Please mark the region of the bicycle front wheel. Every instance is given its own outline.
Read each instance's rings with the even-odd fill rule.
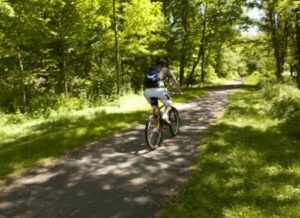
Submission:
[[[179,113],[177,109],[174,107],[173,106],[169,113],[169,118],[170,122],[171,122],[169,126],[171,134],[174,136],[176,136],[178,134],[180,125],[179,117]]]
[[[159,119],[154,119],[156,118],[152,117],[148,120],[147,120],[145,128],[145,134],[146,142],[150,149],[156,149],[159,145],[161,141],[162,136],[162,132],[160,123]]]

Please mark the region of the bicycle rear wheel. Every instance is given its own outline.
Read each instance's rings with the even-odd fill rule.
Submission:
[[[150,149],[156,149],[159,145],[161,141],[162,135],[161,125],[159,119],[152,116],[149,120],[147,120],[145,128],[145,134],[146,142]]]
[[[178,134],[180,125],[179,117],[179,113],[177,109],[174,107],[173,106],[169,113],[169,118],[170,122],[171,122],[169,126],[171,134],[174,136],[176,136]]]

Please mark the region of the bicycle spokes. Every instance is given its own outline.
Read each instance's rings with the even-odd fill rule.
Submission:
[[[153,117],[149,119],[146,124],[145,133],[146,141],[148,145],[151,149],[154,149],[158,147],[160,143],[161,139],[162,132],[161,131],[161,127],[159,119],[156,119]]]
[[[173,136],[177,135],[179,131],[179,124],[180,126],[179,120],[179,116],[178,111],[174,108],[173,107],[169,114],[170,123],[169,128],[170,126],[170,131]]]
[[[180,125],[179,120],[179,116],[178,111],[173,106],[169,113],[169,116],[170,124],[165,123],[161,118],[161,116],[159,115],[153,114],[155,115],[150,116],[149,120],[147,120],[145,130],[145,136],[147,145],[152,149],[154,149],[158,147],[161,142],[162,138],[162,132],[164,127],[169,128],[170,131],[173,136],[177,135],[179,131],[179,127]]]

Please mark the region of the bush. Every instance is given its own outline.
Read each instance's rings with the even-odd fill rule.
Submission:
[[[57,106],[58,110],[59,111],[63,112],[66,111],[70,111],[79,110],[83,108],[84,106],[84,101],[83,101],[76,97],[67,97],[64,95],[62,95],[58,100]]]
[[[271,101],[270,110],[270,114],[280,122],[280,126],[281,130],[295,137],[300,138],[300,90],[292,86],[280,84],[267,84],[263,89],[263,95],[266,100]]]
[[[272,85],[268,84],[270,85],[266,85],[263,91],[264,93],[264,97],[268,100],[272,102],[272,115],[276,118],[280,119],[284,119],[291,116],[292,115],[296,112],[300,110],[300,91],[296,88],[291,86],[278,84]]]
[[[246,84],[253,85],[261,85],[261,86],[267,83],[274,82],[276,79],[274,75],[270,74],[270,72],[264,72],[254,71],[253,73],[249,75],[245,81]]]
[[[212,66],[208,66],[206,70],[206,81],[208,82],[212,82],[218,80],[218,77],[216,73],[215,72],[214,68]]]
[[[292,116],[289,117],[284,120],[286,121],[282,123],[281,126],[282,131],[283,131],[294,137],[298,139],[300,139],[300,111],[297,111],[293,113]]]
[[[239,73],[236,71],[230,71],[232,72],[228,72],[226,76],[226,79],[230,80],[239,79],[240,77]]]
[[[262,75],[257,71],[254,72],[246,78],[245,82],[246,84],[257,85],[261,80]]]

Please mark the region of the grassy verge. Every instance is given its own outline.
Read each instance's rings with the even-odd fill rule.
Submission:
[[[15,124],[7,122],[5,125],[0,126],[0,180],[4,181],[17,174],[31,167],[39,165],[46,164],[73,149],[108,136],[121,130],[131,127],[144,120],[149,114],[151,109],[142,95],[127,95],[117,101],[110,103],[98,108],[89,109],[59,114],[55,114],[47,118],[32,119],[25,122]],[[174,102],[178,104],[185,101],[190,100],[203,94],[205,90],[199,89],[193,89],[186,91]]]
[[[177,198],[166,205],[165,209],[161,212],[160,217],[210,217],[214,218],[225,217],[300,217],[300,129],[299,121],[294,118],[299,117],[300,95],[299,90],[289,94],[286,88],[279,87],[269,87],[261,90],[251,89],[245,89],[235,94],[231,99],[231,103],[222,119],[210,128],[209,132],[204,136],[201,153],[193,169],[193,178],[181,189]],[[279,113],[283,107],[285,113],[290,112],[285,116]],[[292,123],[296,124],[291,128]]]

